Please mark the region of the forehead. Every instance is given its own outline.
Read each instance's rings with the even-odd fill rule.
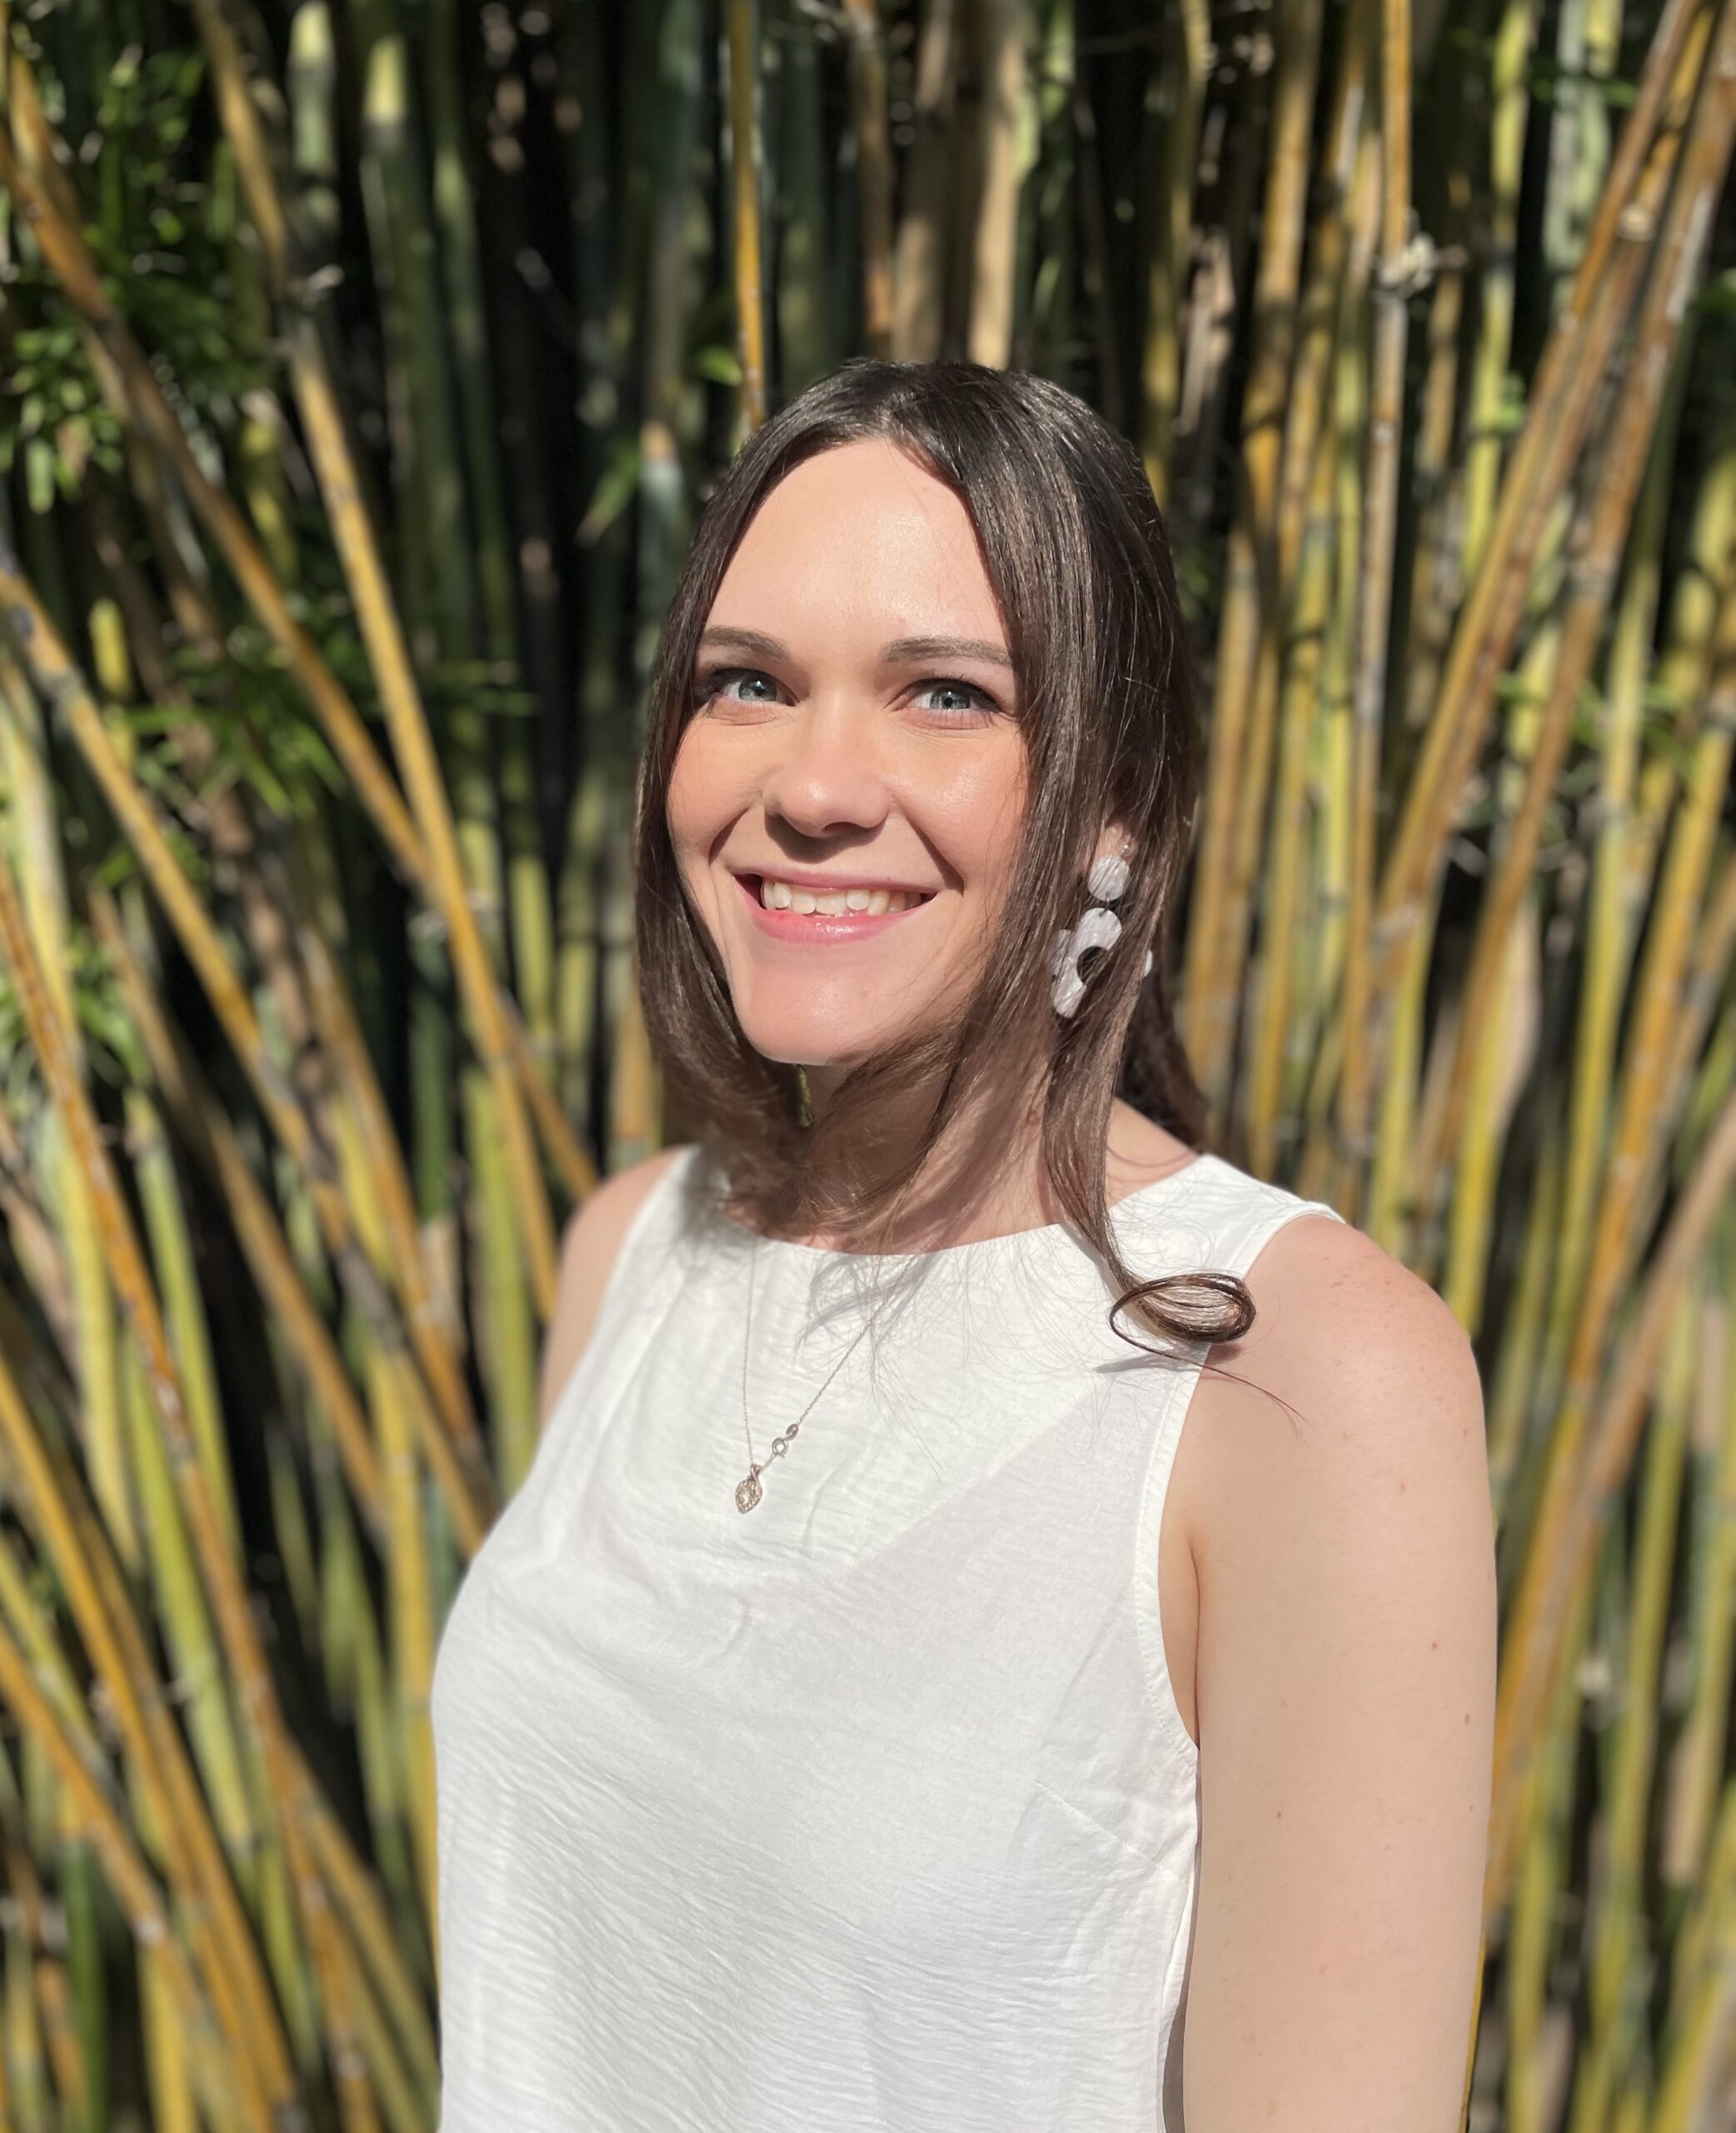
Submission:
[[[890,441],[872,438],[833,447],[798,464],[764,498],[736,548],[707,618],[712,623],[771,631],[792,642],[806,633],[880,638],[918,632],[969,633],[1005,644],[1005,637],[970,517],[955,493]]]

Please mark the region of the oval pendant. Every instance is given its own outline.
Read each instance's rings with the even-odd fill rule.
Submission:
[[[756,1474],[750,1473],[737,1486],[735,1491],[735,1500],[739,1511],[745,1513],[758,1504],[761,1500],[763,1491]]]

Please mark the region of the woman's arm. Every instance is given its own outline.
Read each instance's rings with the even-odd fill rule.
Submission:
[[[1469,1342],[1444,1301],[1355,1229],[1303,1216],[1278,1231],[1249,1275],[1261,1318],[1245,1341],[1213,1355],[1252,1386],[1206,1377],[1206,1426],[1197,1439],[1208,1481],[1193,1535],[1200,1580],[1197,1686],[1202,1795],[1199,1908],[1183,2037],[1183,2093],[1190,2133],[1457,2133],[1475,1985],[1492,1771],[1497,1635],[1495,1561],[1481,1386]]]
[[[584,1351],[625,1233],[646,1196],[683,1148],[666,1149],[603,1180],[570,1216],[562,1236],[555,1300],[543,1345],[539,1381],[539,1432],[546,1424],[557,1398]]]

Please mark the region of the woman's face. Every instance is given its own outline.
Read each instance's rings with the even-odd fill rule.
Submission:
[[[928,1025],[968,992],[997,920],[1017,845],[1025,798],[1025,759],[1005,633],[966,512],[954,493],[889,442],[871,439],[830,449],[795,467],[766,498],[738,545],[711,610],[696,669],[696,710],[681,737],[667,798],[668,825],[686,890],[721,954],[737,1016],[750,1044],[771,1060],[846,1069],[861,1056]]]

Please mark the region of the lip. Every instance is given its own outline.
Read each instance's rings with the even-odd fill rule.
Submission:
[[[851,911],[841,914],[799,913],[792,910],[768,910],[760,901],[758,886],[761,875],[734,874],[756,929],[768,939],[786,943],[811,945],[834,944],[869,938],[917,915],[927,904],[918,904],[897,911],[875,914]],[[798,870],[780,871],[773,878],[826,892],[843,885],[837,879]],[[908,888],[912,885],[851,877],[849,887]]]

